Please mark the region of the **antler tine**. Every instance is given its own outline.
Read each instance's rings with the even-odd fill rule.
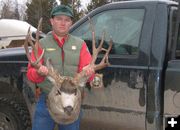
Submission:
[[[29,27],[28,30],[24,44],[24,48],[25,48],[26,55],[29,61],[31,62],[31,58],[28,47],[28,44],[30,36],[30,28],[32,27]]]
[[[42,20],[44,19],[40,18],[40,20],[39,20],[37,29],[36,34],[36,42],[39,43],[39,41],[40,29],[42,25]]]
[[[96,48],[95,32],[95,30],[93,24],[90,18],[88,17],[90,25],[90,29],[92,30],[92,48],[93,52],[92,56],[92,60],[89,66],[87,67],[92,67],[95,71],[101,69],[110,65],[109,61],[108,60],[108,56],[110,51],[112,47],[112,38],[109,42],[109,46],[108,49],[106,49],[102,48],[104,42],[105,32],[103,32],[102,36],[101,41],[98,47]],[[76,74],[74,77],[73,81],[74,83],[79,85],[82,86],[85,84],[88,79],[88,76],[86,76],[86,70],[85,70],[81,71],[82,72]],[[96,65],[95,62],[100,51],[104,51],[106,52],[100,63]]]
[[[99,45],[96,49],[95,37],[95,33],[93,33],[94,37],[93,35],[92,38],[94,42],[92,43],[93,47],[93,53],[92,64],[95,64],[95,62],[100,51],[104,50],[106,49],[102,48],[104,42],[105,32],[103,32],[101,40]]]
[[[90,25],[90,30],[92,30],[92,54],[93,52],[92,58],[93,56],[91,63],[92,64],[96,61],[96,57],[97,53],[96,44],[95,35],[95,31],[92,21],[90,17],[88,17],[88,18]]]
[[[93,24],[90,18],[88,17],[90,23],[90,27],[92,30],[92,42],[93,54],[92,58],[93,56],[91,63],[91,65],[95,65],[94,66],[95,71],[101,69],[110,65],[108,58],[109,53],[112,47],[112,37],[109,42],[109,46],[108,49],[102,48],[104,41],[105,35],[105,31],[103,31],[103,32],[99,46],[96,48],[95,32]],[[100,51],[104,51],[106,52],[100,63],[96,65],[95,62]]]
[[[39,21],[38,28],[36,34],[36,41],[35,45],[33,44],[30,34],[30,27],[29,27],[26,38],[24,43],[24,47],[26,52],[26,55],[31,65],[35,67],[35,68],[39,68],[38,62],[39,64],[39,62],[42,58],[44,54],[44,48],[42,52],[42,53],[38,58],[38,53],[39,39],[39,32],[42,22],[42,17]],[[32,52],[34,52],[35,57],[36,61],[32,61],[31,59],[31,55],[30,55],[28,47],[28,43],[30,44],[32,48]]]
[[[93,55],[95,53],[96,47],[95,34],[95,30],[91,19],[90,18],[89,16],[88,18],[90,25],[90,30],[92,30],[92,43]]]
[[[41,17],[38,23],[38,25],[36,33],[36,41],[34,49],[34,53],[36,57],[36,61],[35,64],[38,64],[40,60],[41,60],[44,54],[44,50],[43,48],[42,53],[39,57],[38,59],[38,54],[39,40],[40,30],[42,27],[42,22],[43,18]]]
[[[112,37],[109,42],[109,45],[108,49],[101,48],[103,49],[101,50],[106,52],[103,58],[100,63],[94,66],[95,71],[101,69],[110,65],[108,57],[109,53],[112,48],[112,43],[113,45]]]
[[[48,75],[54,79],[56,80],[54,81],[59,81],[61,83],[63,80],[63,76],[61,76],[59,72],[53,68],[50,58],[48,58],[46,62],[46,65],[48,69]]]
[[[38,53],[39,41],[40,29],[42,25],[42,18],[39,19],[41,20],[39,20],[37,29],[36,34],[36,38],[35,45],[34,54],[37,61],[38,58]]]
[[[48,58],[46,62],[46,65],[48,69],[48,77],[47,77],[54,85],[54,86],[57,90],[59,93],[59,90],[61,86],[61,85],[63,82],[65,78],[65,77],[60,75],[60,74],[57,70],[53,68],[50,58]],[[58,87],[57,85],[58,83]]]

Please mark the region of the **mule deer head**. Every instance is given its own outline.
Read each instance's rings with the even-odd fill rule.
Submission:
[[[108,49],[106,49],[102,48],[104,40],[104,36],[105,34],[103,33],[101,41],[98,47],[96,49],[95,33],[93,25],[89,17],[90,25],[91,30],[92,28],[92,46],[93,50],[92,59],[91,63],[89,64],[87,68],[79,73],[77,73],[74,77],[62,76],[58,71],[54,69],[51,63],[50,59],[47,60],[46,65],[48,69],[48,78],[53,84],[52,90],[50,92],[47,97],[47,104],[49,112],[52,117],[57,123],[66,124],[74,122],[78,117],[80,112],[81,100],[81,95],[80,86],[82,86],[86,83],[89,78],[86,74],[86,70],[90,67],[94,69],[94,71],[99,70],[110,65],[108,58],[109,53],[112,47],[112,40],[110,40]],[[33,43],[30,37],[30,33],[29,28],[28,33],[24,45],[26,52],[27,57],[29,61],[29,63],[37,69],[40,67],[39,61],[42,59],[44,53],[44,49],[40,56],[38,56],[37,49],[39,45],[39,40],[40,28],[42,23],[42,19],[40,19],[37,30],[36,34],[36,38],[35,45]],[[95,64],[95,62],[100,51],[104,51],[106,52],[104,56],[99,64]],[[36,60],[37,61],[32,61],[31,58],[28,48],[28,42],[32,46],[33,52],[35,56]]]

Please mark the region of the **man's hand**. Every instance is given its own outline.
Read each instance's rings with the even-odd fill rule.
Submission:
[[[37,71],[38,74],[42,76],[47,76],[48,74],[48,68],[46,66],[42,65],[41,65]]]
[[[94,69],[92,69],[94,68],[89,65],[88,65],[84,67],[83,66],[83,70],[85,70],[85,74],[86,76],[90,76],[94,73],[95,73]]]

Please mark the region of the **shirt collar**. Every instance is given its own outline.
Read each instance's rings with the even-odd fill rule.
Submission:
[[[53,37],[60,47],[62,48],[64,44],[67,40],[68,38],[68,34],[63,37],[60,39],[59,38],[57,35],[57,33],[56,35],[54,31],[52,31],[52,33]]]

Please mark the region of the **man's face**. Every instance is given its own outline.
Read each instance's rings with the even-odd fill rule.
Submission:
[[[59,36],[62,37],[67,34],[68,34],[70,28],[72,24],[72,22],[71,18],[65,15],[57,15],[59,16],[55,16],[52,18],[50,20],[52,27],[53,31]]]

